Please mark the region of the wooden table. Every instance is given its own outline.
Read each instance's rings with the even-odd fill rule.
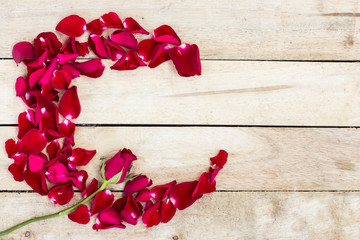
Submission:
[[[148,174],[158,185],[176,179],[180,182],[194,180],[209,166],[208,158],[222,148],[229,152],[229,162],[217,178],[217,192],[205,196],[191,207],[178,213],[170,223],[147,229],[140,224],[136,227],[130,226],[125,230],[113,229],[97,232],[91,230],[91,225],[78,225],[62,217],[32,224],[0,239],[228,239],[360,239],[360,130],[360,88],[360,61],[359,0],[309,0],[299,1],[233,0],[211,1],[200,0],[114,1],[64,0],[60,1],[2,1],[0,8],[1,33],[0,38],[0,143],[17,135],[17,115],[26,108],[21,100],[15,97],[14,84],[17,77],[24,74],[24,67],[17,67],[11,57],[12,46],[19,41],[30,41],[43,31],[53,31],[59,20],[70,14],[78,14],[90,21],[109,11],[116,11],[122,18],[133,16],[148,30],[167,23],[176,30],[184,42],[197,43],[200,49],[203,67],[202,77],[180,78],[171,63],[166,63],[155,69],[146,68],[128,72],[106,71],[100,79],[81,78],[76,80],[83,111],[77,121],[76,146],[97,150],[98,154],[86,169],[92,177],[96,176],[100,157],[124,147],[132,149],[139,158],[134,167],[134,172]],[[15,182],[6,167],[12,163],[1,146],[0,151],[0,228],[4,229],[35,215],[39,216],[61,210],[64,206],[55,206],[46,198],[34,193],[25,183]],[[122,186],[111,188],[120,197]],[[77,193],[71,204],[79,200],[81,194]]]

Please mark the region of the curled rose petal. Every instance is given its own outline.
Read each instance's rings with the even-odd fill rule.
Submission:
[[[156,53],[152,59],[148,66],[151,68],[155,68],[156,67],[162,63],[166,61],[170,60],[170,57],[168,53],[169,49],[168,44],[166,43],[162,43],[157,49]]]
[[[62,33],[71,37],[80,37],[86,30],[86,20],[81,17],[77,15],[71,15],[66,17],[59,22],[56,27],[56,30]]]
[[[88,44],[89,43],[85,42],[81,43],[77,41],[75,41],[76,49],[76,53],[83,57],[87,55],[88,53],[89,55]]]
[[[156,54],[157,50],[160,45],[161,44],[152,39],[146,39],[139,42],[138,46],[138,50],[140,58],[144,61],[146,62],[151,61],[155,54]]]
[[[75,68],[83,75],[93,78],[97,78],[101,76],[102,75],[105,68],[105,65],[103,65],[100,58],[96,58],[88,61],[79,63],[77,62],[74,63]]]
[[[140,24],[131,17],[129,17],[125,19],[123,24],[126,30],[132,33],[138,33],[145,34],[149,34],[149,32],[144,29],[144,28],[140,26]]]
[[[73,198],[74,192],[73,185],[72,187],[71,183],[67,183],[63,184],[54,186],[49,190],[48,195],[49,199],[55,204],[64,205],[68,203]]]
[[[184,45],[177,46],[170,49],[169,50],[169,55],[173,62],[176,68],[179,75],[182,76],[187,77],[197,75],[201,75],[201,67],[199,51],[197,45],[183,44]]]
[[[35,68],[39,67],[44,63],[46,63],[47,53],[47,49],[41,56],[36,59],[32,61],[27,64],[28,67]]]
[[[19,114],[18,119],[18,138],[20,139],[30,130],[35,128],[34,112],[31,110],[29,109],[24,112]]]
[[[71,220],[80,224],[86,224],[90,222],[90,212],[87,206],[83,204],[81,205],[75,209],[72,213],[68,214],[68,218]]]
[[[104,42],[103,37],[101,37],[95,34],[91,34],[89,37],[89,40],[88,40],[90,48],[98,57],[103,58],[108,58],[109,56]]]
[[[170,192],[170,199],[173,204],[177,209],[182,210],[190,206],[198,199],[202,197],[202,195],[201,195],[197,197],[192,197],[192,193],[193,193],[197,185],[198,181],[193,181],[191,182],[184,182],[176,185],[172,187],[172,189]]]
[[[58,127],[59,133],[65,137],[70,143],[70,144],[74,145],[75,144],[74,142],[75,124],[67,119],[65,119]]]
[[[226,151],[222,150],[220,150],[218,154],[217,155],[217,156],[210,158],[211,162],[211,164],[215,166],[220,168],[222,167],[226,164],[228,156],[228,153]]]
[[[121,223],[119,224],[106,224],[102,222],[101,222],[99,214],[96,218],[96,221],[92,228],[97,231],[99,230],[103,230],[113,228],[117,228],[124,229],[127,227]]]
[[[58,63],[62,65],[66,64],[67,62],[76,60],[76,58],[80,55],[76,53],[70,54],[72,53],[63,54],[59,53],[57,56],[58,60]]]
[[[26,182],[33,190],[41,195],[47,195],[48,191],[48,189],[46,183],[44,171],[32,172],[30,170],[26,170],[24,174],[24,178]]]
[[[110,40],[115,43],[123,46],[128,48],[137,50],[138,48],[138,44],[136,39],[131,32],[127,31],[117,31],[110,35]]]
[[[44,63],[42,66],[35,71],[30,74],[29,77],[29,85],[30,89],[33,89],[36,84],[38,83],[39,79],[43,76],[46,71],[46,66]]]
[[[151,227],[155,226],[159,224],[161,220],[161,216],[160,212],[161,202],[156,202],[156,203],[146,210],[144,214],[143,215],[142,220],[145,226],[147,227]]]
[[[34,40],[34,51],[36,55],[37,56],[41,56],[46,50],[47,54],[47,59],[50,60],[54,58],[60,51],[62,44],[54,33],[50,32],[41,32]]]
[[[81,111],[81,107],[77,92],[77,88],[78,87],[74,86],[70,88],[63,94],[63,95],[60,101],[59,106],[59,111],[62,115],[63,116],[68,119],[75,119],[79,116]]]
[[[180,39],[174,30],[168,25],[162,25],[154,30],[153,35],[153,39],[158,42],[163,42],[176,45],[180,45],[181,44],[181,40]]]
[[[200,177],[196,187],[193,192],[192,197],[196,197],[201,195],[213,192],[216,190],[216,180],[210,181],[210,177],[209,173],[205,172],[200,176]]]
[[[24,180],[24,171],[26,164],[27,160],[27,156],[23,153],[19,153],[21,154],[16,154],[11,157],[14,159],[14,163],[9,166],[8,168],[9,172],[13,175],[15,181],[19,181],[20,182]]]
[[[98,188],[98,183],[97,179],[94,178],[91,182],[82,192],[83,199],[84,198],[86,198],[96,191]]]
[[[24,135],[20,143],[20,152],[22,152],[26,154],[36,154],[42,151],[45,147],[47,143],[45,136],[40,133],[39,130],[35,129],[31,129]]]
[[[176,184],[176,180],[173,181],[168,183],[167,184],[155,186],[151,188],[150,193],[153,198],[158,201],[161,201],[165,199],[165,198],[169,193],[171,189],[171,187],[175,185]]]
[[[100,23],[100,19],[96,19],[88,23],[87,24],[87,30],[91,32],[91,34],[101,35],[105,29],[105,27],[103,27]]]
[[[140,175],[134,179],[126,182],[124,189],[124,195],[125,197],[129,195],[127,194],[131,194],[135,192],[139,191],[152,184],[152,180],[144,175]]]
[[[106,190],[99,192],[95,197],[92,206],[91,211],[91,215],[93,215],[100,212],[105,210],[111,207],[114,201],[114,196],[111,192],[110,190],[106,189]]]
[[[87,172],[84,170],[80,170],[82,171],[71,172],[66,175],[66,176],[73,184],[73,185],[81,191],[83,191],[85,189],[86,185],[86,183],[88,176]]]
[[[137,203],[134,199],[132,195],[129,195],[127,199],[126,205],[125,205],[123,210],[121,210],[120,215],[123,220],[128,223],[134,225],[136,225],[138,221],[142,214],[141,204]]]
[[[140,58],[135,50],[130,50],[126,52],[124,56],[120,59],[112,66],[110,68],[114,70],[120,70],[118,71],[127,70],[132,70],[136,69],[141,66],[146,66],[146,64]]]
[[[38,83],[40,85],[51,85],[51,77],[53,76],[53,72],[57,69],[58,63],[57,65],[57,60],[55,57],[46,68],[46,70],[43,75],[39,78]]]
[[[176,212],[176,209],[172,202],[171,203],[170,199],[166,199],[168,200],[162,202],[161,209],[161,222],[166,223],[170,221],[172,219]]]
[[[12,139],[9,139],[5,142],[5,146],[6,152],[8,156],[8,158],[10,158],[15,154],[19,152],[20,148],[20,142],[17,140]]]
[[[64,183],[68,181],[68,176],[67,178],[68,170],[62,163],[56,162],[55,163],[48,167],[48,168],[45,174],[48,180],[53,183]]]
[[[12,54],[14,61],[18,64],[24,60],[31,60],[35,58],[34,49],[33,45],[29,42],[23,41],[24,42],[20,42],[14,45],[12,50]]]
[[[16,92],[16,96],[21,97],[19,96],[24,96],[28,90],[28,88],[25,78],[21,77],[19,77],[16,79],[15,88]]]
[[[109,40],[105,38],[103,38],[103,40],[105,44],[105,46],[108,52],[108,54],[112,61],[115,61],[119,59],[124,55],[126,51],[123,48]]]
[[[69,158],[69,161],[73,162],[78,166],[83,166],[87,165],[94,156],[96,154],[96,150],[86,150],[82,148],[75,148],[74,150],[73,148],[72,154]]]
[[[60,145],[58,141],[55,140],[53,141],[49,144],[48,145],[46,148],[46,150],[50,159],[52,159],[59,155],[60,153]]]
[[[35,154],[29,155],[28,160],[28,169],[33,172],[37,172],[42,169],[45,163],[46,162],[48,161],[47,156],[43,153],[37,153],[39,154]]]
[[[103,27],[108,28],[118,28],[122,29],[124,28],[121,20],[118,15],[114,12],[109,12],[109,13],[102,15],[100,19],[100,23]]]
[[[53,76],[51,79],[51,86],[56,89],[63,90],[69,89],[68,88],[72,80],[72,76],[70,72],[65,69],[61,70],[56,70],[53,72]]]

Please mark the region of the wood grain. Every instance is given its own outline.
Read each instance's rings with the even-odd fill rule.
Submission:
[[[175,179],[180,182],[196,180],[209,167],[209,157],[216,155],[219,149],[225,149],[230,153],[227,165],[217,178],[217,189],[222,190],[358,190],[360,185],[360,154],[359,150],[360,138],[360,129],[319,129],[297,128],[245,128],[223,127],[215,128],[193,127],[101,127],[78,127],[76,134],[76,147],[80,147],[97,150],[97,154],[86,169],[91,177],[98,176],[99,160],[101,156],[109,156],[124,147],[131,148],[138,157],[132,170],[136,174],[143,173],[154,179],[154,184],[164,184]],[[12,160],[7,158],[3,148],[0,148],[0,190],[26,190],[31,189],[24,183],[15,182],[7,169]],[[5,142],[7,138],[15,137],[16,133],[16,127],[0,127],[0,142]],[[121,190],[122,186],[115,188]]]
[[[360,238],[360,193],[298,193],[235,192],[231,193],[215,193],[205,196],[189,208],[177,213],[169,223],[147,229],[140,223],[136,227],[128,226],[125,230],[117,229],[112,229],[96,232],[91,229],[94,219],[87,225],[79,225],[68,220],[66,216],[35,223],[18,230],[2,238],[3,240],[18,239],[29,239],[33,240],[50,239],[70,239],[74,240],[91,239],[155,239],[159,240],[176,239],[196,240],[201,239],[267,239],[271,240],[286,239],[332,239],[351,240]],[[0,228],[2,229],[25,220],[33,216],[39,216],[61,210],[66,207],[55,207],[44,197],[30,193],[2,193],[0,197],[1,204],[0,213],[4,217],[0,218]],[[17,211],[13,211],[15,203],[22,202],[16,206]],[[79,199],[77,193],[74,202]]]
[[[11,57],[11,48],[16,42],[25,40],[30,41],[39,33],[43,31],[54,31],[57,23],[63,18],[71,14],[78,14],[89,21],[99,17],[104,13],[111,11],[118,12],[122,19],[131,16],[138,20],[146,29],[151,30],[163,24],[171,25],[178,33],[184,42],[197,43],[200,47],[202,58],[207,59],[244,59],[293,60],[359,60],[360,44],[358,40],[360,36],[357,25],[359,14],[358,0],[326,0],[287,1],[277,0],[270,1],[262,0],[231,0],[215,1],[201,0],[197,1],[185,0],[180,2],[175,0],[139,1],[118,1],[106,0],[102,1],[86,0],[75,1],[69,0],[64,0],[51,4],[44,0],[31,1],[27,0],[3,1],[0,7],[1,34],[0,39],[0,57]]]
[[[112,71],[108,67],[102,77],[98,79],[93,79],[82,77],[73,82],[77,85],[82,108],[82,113],[76,121],[80,123],[141,124],[210,124],[251,125],[294,125],[317,126],[360,126],[360,90],[359,85],[360,63],[310,63],[288,62],[253,62],[203,61],[203,73],[202,77],[186,78],[179,77],[171,63],[166,63],[155,69],[144,68],[133,71]],[[0,113],[0,124],[16,124],[18,114],[25,109],[25,105],[20,99],[15,97],[14,83],[17,77],[25,74],[23,66],[16,68],[16,64],[10,60],[2,60],[0,66]]]

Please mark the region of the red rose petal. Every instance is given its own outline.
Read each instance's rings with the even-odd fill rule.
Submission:
[[[62,65],[66,64],[67,62],[76,60],[76,58],[80,55],[76,53],[70,53],[62,54],[60,53],[57,55],[58,61],[59,59],[58,63]]]
[[[70,202],[70,201],[73,197],[74,193],[73,185],[72,187],[71,183],[65,183],[65,184],[53,186],[49,191],[48,194],[49,199],[55,204],[64,205]]]
[[[140,26],[140,24],[131,17],[129,17],[124,20],[124,24],[123,24],[126,30],[132,33],[138,33],[145,34],[149,34],[149,32],[144,29],[144,28]]]
[[[146,66],[146,65],[141,59],[135,50],[130,50],[126,52],[124,56],[120,59],[112,66],[110,68],[114,70],[120,70],[118,71],[125,70],[132,70],[136,69],[141,66]]]
[[[77,41],[75,41],[76,49],[76,53],[83,57],[87,55],[88,53],[89,55],[88,44],[89,43],[85,42],[81,43]]]
[[[51,86],[56,89],[63,90],[69,89],[68,88],[72,80],[72,76],[70,72],[65,69],[61,70],[55,70],[51,79]]]
[[[175,207],[170,200],[171,199],[167,199],[167,200],[162,202],[161,209],[161,222],[166,223],[170,221],[172,219],[176,212],[176,208]]]
[[[76,187],[81,191],[83,191],[85,189],[86,185],[86,183],[88,176],[87,172],[85,170],[81,170],[81,171],[72,172],[67,174],[66,176],[73,184]]]
[[[146,202],[150,200],[151,198],[150,191],[148,189],[144,189],[140,191],[136,197],[136,201],[141,202]]]
[[[192,195],[197,185],[198,181],[195,181],[191,182],[184,182],[176,185],[172,187],[172,189],[170,192],[170,199],[175,207],[180,210],[182,210],[190,206],[198,199],[202,197],[202,195],[193,198]]]
[[[47,56],[47,51],[45,51],[41,56],[36,59],[32,61],[27,64],[28,67],[36,68],[41,66],[42,64],[46,62]]]
[[[215,178],[219,172],[222,168],[222,167],[215,169],[214,169],[210,167],[209,170],[209,181],[211,182],[215,180]]]
[[[110,208],[99,213],[99,218],[101,222],[110,225],[117,225],[121,223],[122,221],[120,215],[116,209],[111,207],[112,208]]]
[[[210,158],[211,162],[211,164],[217,167],[222,167],[226,164],[228,156],[228,153],[226,151],[222,150],[220,150],[218,154],[217,155],[217,156]]]
[[[80,115],[81,109],[80,103],[77,92],[77,88],[78,87],[74,86],[70,88],[63,94],[63,95],[60,101],[59,106],[59,111],[62,115],[63,116],[68,119],[75,119]]]
[[[82,194],[83,198],[86,198],[96,191],[98,188],[98,183],[97,179],[94,178],[90,184],[82,191]]]
[[[29,75],[29,85],[31,89],[37,84],[40,79],[44,74],[46,71],[46,66],[44,63],[40,68],[35,71],[30,74],[32,75]]]
[[[192,197],[196,197],[201,195],[213,192],[216,190],[216,180],[210,181],[210,178],[209,173],[205,172],[200,176],[200,177],[196,187],[193,192]]]
[[[161,220],[160,207],[161,207],[160,202],[157,202],[153,205],[148,209],[147,209],[143,215],[142,220],[145,226],[147,227],[151,227],[155,226],[159,224]]]
[[[110,159],[105,162],[105,177],[108,181],[110,179],[118,173],[123,170],[124,164],[124,160],[121,156],[121,150],[117,153]]]
[[[94,156],[96,154],[96,150],[86,150],[82,148],[75,148],[77,149],[73,149],[72,154],[69,158],[70,161],[75,163],[78,166],[83,166],[87,165]]]
[[[67,35],[71,37],[80,37],[86,30],[86,20],[81,17],[77,15],[71,15],[67,17],[66,17],[59,22],[56,27],[56,30]]]
[[[29,155],[28,160],[28,169],[33,172],[37,172],[42,169],[44,165],[48,160],[46,155],[42,153],[37,153],[39,154],[35,154]]]
[[[19,152],[20,148],[20,142],[17,140],[12,139],[9,139],[5,142],[5,146],[6,152],[8,156],[8,158],[10,158],[15,154]]]
[[[53,76],[53,72],[58,68],[57,60],[55,57],[46,68],[46,70],[44,74],[39,78],[38,83],[40,85],[51,85],[51,77]]]
[[[179,75],[182,76],[187,77],[197,75],[201,75],[201,66],[198,46],[194,44],[193,45],[185,44],[178,46],[169,49],[169,55],[173,62],[176,68]]]
[[[138,48],[138,44],[136,39],[131,32],[127,31],[117,31],[110,35],[110,40],[117,44],[121,45],[128,48],[137,50]]]
[[[114,12],[109,12],[109,13],[102,15],[99,21],[102,26],[106,28],[118,28],[122,29],[124,28],[121,20],[118,15]]]
[[[14,163],[9,166],[8,169],[10,173],[12,173],[13,176],[15,181],[19,181],[20,182],[24,180],[24,171],[26,164],[27,160],[27,156],[23,153],[19,153],[21,154],[16,154],[11,157],[14,159]]]
[[[29,42],[23,41],[25,42],[20,42],[14,45],[12,50],[12,54],[14,61],[18,64],[24,60],[30,59],[28,60],[30,60],[35,58],[34,49],[33,45]]]
[[[99,215],[98,215],[96,219],[96,223],[94,224],[92,228],[97,231],[99,230],[103,230],[112,228],[116,228],[125,229],[126,227],[125,225],[121,224],[122,223],[116,225],[112,225],[106,224],[101,222]]]
[[[123,197],[124,198],[117,199],[114,203],[112,207],[115,208],[118,212],[122,212],[120,211],[123,210],[127,202],[127,198]]]
[[[73,79],[76,78],[80,76],[80,72],[71,64],[64,64],[66,65],[62,65],[60,69],[60,70],[64,70],[68,71],[71,75],[72,80]]]
[[[120,180],[119,179],[118,183],[121,183],[125,178],[126,177],[130,167],[133,161],[137,160],[137,158],[132,152],[130,149],[123,148],[121,151],[121,156],[124,160],[124,165],[122,174]]]
[[[126,182],[124,189],[124,196],[127,197],[128,195],[141,190],[148,186],[149,186],[152,184],[152,180],[144,175],[140,175],[134,179]]]
[[[176,180],[173,181],[163,185],[153,186],[155,187],[151,188],[150,193],[153,198],[158,201],[162,201],[169,193],[171,189],[171,187],[175,185],[176,184]]]
[[[103,38],[103,40],[105,44],[105,46],[108,52],[108,54],[112,61],[115,61],[119,59],[124,55],[126,51],[123,48],[109,40],[105,38]]]
[[[30,130],[35,128],[35,124],[29,120],[32,120],[34,115],[34,114],[32,110],[28,110],[18,115],[18,138],[20,139]]]
[[[93,78],[97,78],[101,76],[102,75],[105,68],[105,67],[102,63],[100,58],[96,58],[98,59],[93,59],[88,61],[79,63],[77,62],[74,63],[75,68],[83,75]]]
[[[72,213],[68,214],[68,218],[71,220],[80,224],[86,224],[90,222],[90,212],[87,206],[83,204],[81,205],[75,209]]]
[[[109,56],[103,40],[103,37],[97,36],[99,35],[92,34],[89,36],[89,40],[88,40],[90,48],[98,57],[103,58],[108,58]]]
[[[51,142],[46,148],[46,150],[48,154],[50,159],[52,159],[59,155],[60,153],[60,145],[58,141],[55,140]]]
[[[141,205],[136,203],[132,195],[129,195],[127,199],[126,205],[125,205],[123,210],[120,213],[121,218],[126,222],[135,226],[142,214],[142,212]]]
[[[153,39],[158,42],[163,42],[176,45],[182,44],[180,39],[176,33],[170,26],[166,25],[162,25],[154,30],[153,35]]]
[[[156,53],[158,48],[160,45],[161,44],[152,39],[144,39],[146,40],[142,40],[138,45],[138,50],[140,58],[144,61],[147,62],[151,60],[152,60]]]
[[[60,51],[61,46],[62,48],[62,43],[60,42],[55,34],[51,32],[41,32],[34,40],[34,51],[37,57],[38,56],[42,55],[46,50],[47,54],[47,59],[50,60],[54,58]]]
[[[31,129],[25,134],[20,143],[20,152],[22,152],[26,154],[36,154],[42,151],[45,147],[47,143],[45,136],[40,133],[39,130],[35,129]]]
[[[48,167],[47,172],[45,173],[48,180],[53,183],[64,183],[68,181],[68,176],[67,178],[68,170],[64,165],[64,164],[57,162],[55,162],[55,163]]]
[[[65,119],[58,127],[59,133],[62,134],[72,145],[76,144],[74,142],[75,124],[67,119]]]
[[[48,191],[46,183],[44,171],[34,172],[29,171],[31,170],[26,170],[24,174],[24,178],[26,182],[33,190],[41,195],[47,195]]]
[[[155,55],[154,56],[148,66],[151,68],[155,68],[156,67],[162,63],[166,61],[170,60],[170,57],[168,53],[169,52],[169,48],[167,43],[162,43],[158,48]]]
[[[25,78],[21,77],[19,77],[16,79],[15,88],[16,92],[16,96],[21,97],[19,96],[24,96],[28,90],[27,84]]]
[[[99,192],[95,197],[92,206],[91,211],[91,215],[98,213],[107,209],[110,208],[114,201],[114,196],[111,192],[110,190],[106,189],[106,190]]]
[[[94,34],[101,35],[105,29],[100,23],[100,19],[96,19],[90,22],[85,26],[87,26],[87,30],[91,32],[91,34]]]

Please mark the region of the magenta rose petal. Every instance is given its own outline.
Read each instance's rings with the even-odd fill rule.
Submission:
[[[212,182],[216,179],[215,178],[219,172],[222,168],[222,167],[214,169],[210,167],[209,170],[209,181]]]
[[[64,70],[68,71],[71,75],[72,80],[73,79],[76,78],[80,76],[80,72],[71,64],[64,64],[66,65],[62,65],[60,69],[60,70]]]
[[[103,38],[103,40],[108,51],[108,54],[112,61],[115,61],[119,59],[124,55],[126,51],[123,48],[109,40],[105,38]]]
[[[158,42],[163,42],[176,45],[180,45],[181,44],[181,40],[180,39],[174,30],[168,25],[162,25],[154,30],[153,35],[153,39]]]
[[[109,13],[102,15],[99,21],[102,26],[106,28],[117,28],[122,29],[124,28],[121,20],[118,15],[114,12],[109,12]]]
[[[44,166],[45,162],[49,161],[48,160],[46,155],[42,153],[37,153],[39,154],[35,154],[29,155],[28,160],[28,169],[33,172],[37,172],[41,170]]]
[[[14,159],[14,163],[9,166],[8,168],[9,172],[13,175],[15,181],[20,181],[18,182],[24,181],[24,172],[27,160],[27,156],[23,153],[19,153],[21,154],[16,154],[11,157]]]
[[[74,163],[78,166],[83,166],[87,165],[94,156],[96,154],[96,150],[86,150],[82,148],[75,148],[74,150],[73,148],[72,154],[69,158],[69,162],[70,161]]]
[[[28,90],[28,88],[25,78],[21,77],[19,77],[16,79],[15,88],[16,92],[16,96],[21,97],[19,96],[24,96]]]
[[[69,180],[67,176],[68,172],[68,170],[64,165],[64,164],[57,162],[55,162],[55,163],[48,167],[48,168],[45,174],[48,180],[53,183],[64,183],[68,181]]]
[[[124,193],[123,193],[125,197],[129,195],[127,194],[131,194],[135,192],[139,191],[152,184],[152,180],[144,175],[140,175],[134,179],[126,182],[124,189]]]
[[[148,189],[144,189],[140,191],[136,197],[136,201],[141,202],[146,202],[150,200],[151,198],[150,191]]]
[[[40,133],[39,130],[35,129],[31,129],[24,135],[20,143],[20,152],[22,152],[26,154],[35,154],[41,152],[45,147],[47,143],[45,136]]]
[[[45,62],[46,62],[47,55],[47,51],[45,51],[41,56],[36,59],[32,61],[27,64],[28,67],[35,68],[39,67]]]
[[[85,189],[86,185],[86,183],[88,176],[87,172],[84,170],[80,170],[82,171],[71,172],[66,175],[66,176],[73,184],[73,185],[81,191],[83,191]]]
[[[43,76],[46,71],[46,66],[44,63],[40,68],[33,72],[29,75],[29,85],[30,89],[33,89],[35,85],[39,82],[40,78]],[[25,96],[26,98],[26,95]]]
[[[226,151],[222,150],[220,150],[218,154],[217,155],[217,156],[210,158],[211,162],[212,165],[218,167],[222,168],[226,163],[227,162],[228,154]]]
[[[182,210],[190,206],[198,199],[202,197],[201,195],[197,197],[192,197],[192,193],[193,193],[197,185],[198,181],[194,181],[190,182],[184,182],[173,186],[170,192],[170,199],[173,204],[177,209]]]
[[[69,120],[67,119],[65,119],[58,127],[59,133],[62,135],[73,145],[75,144],[74,142],[75,124]]]
[[[62,115],[64,117],[68,119],[75,119],[80,115],[81,109],[80,103],[77,92],[77,88],[78,87],[74,86],[70,88],[63,94],[63,95],[60,101],[59,106],[59,111]]]
[[[20,142],[17,140],[12,139],[9,139],[5,142],[5,146],[6,152],[8,156],[8,158],[10,158],[15,154],[19,152],[20,148]]]
[[[70,202],[70,201],[73,197],[74,193],[73,185],[72,187],[71,183],[64,183],[66,184],[56,185],[49,189],[48,195],[49,199],[55,204],[64,205]]]
[[[170,193],[171,187],[175,185],[176,184],[176,180],[173,181],[168,183],[167,184],[155,186],[151,188],[150,193],[153,198],[158,201],[160,201],[164,200],[166,196]]]
[[[121,210],[120,215],[123,221],[133,225],[136,225],[138,221],[142,214],[142,212],[141,205],[136,203],[132,195],[129,195],[127,199],[126,205],[125,205],[123,210]]]
[[[99,213],[99,218],[101,222],[110,225],[117,225],[121,223],[122,221],[122,220],[118,211],[114,208],[110,207],[110,208],[103,211]]]
[[[168,53],[169,52],[169,48],[167,43],[162,43],[158,48],[155,55],[154,56],[148,66],[151,68],[155,68],[156,67],[162,63],[166,61],[170,60],[170,57]]]
[[[84,198],[86,198],[96,191],[98,190],[98,180],[94,178],[91,182],[82,192],[83,199]]]
[[[138,45],[138,49],[139,55],[142,60],[146,62],[151,61],[155,55],[159,46],[161,44],[152,39],[146,39],[141,41],[140,41]]]
[[[91,211],[91,215],[98,213],[107,209],[110,208],[114,201],[114,196],[111,192],[110,190],[106,189],[106,190],[99,192],[95,197],[92,206]]]
[[[161,209],[161,222],[166,223],[170,221],[172,219],[176,212],[176,209],[172,202],[171,203],[170,199],[166,199],[168,200],[162,202]]]
[[[96,19],[88,23],[87,24],[87,30],[90,31],[91,34],[101,35],[105,29],[100,23],[100,19]]]
[[[12,54],[14,61],[18,64],[24,60],[31,60],[35,58],[34,49],[33,45],[29,42],[23,41],[24,42],[20,42],[14,45],[12,50]]]
[[[182,44],[184,45],[177,46],[170,49],[169,50],[169,55],[175,66],[179,75],[182,76],[187,77],[197,75],[201,75],[201,66],[199,52],[198,48],[194,43],[193,45],[187,44]]]
[[[70,72],[65,69],[61,70],[56,70],[53,72],[53,76],[51,79],[51,86],[56,89],[63,90],[69,89],[68,88],[72,80],[72,76]]]
[[[90,212],[87,206],[83,204],[81,205],[75,209],[72,213],[68,214],[68,218],[71,220],[80,224],[86,224],[90,222]]]
[[[115,43],[123,46],[128,48],[137,50],[138,48],[138,44],[136,39],[131,32],[127,31],[117,31],[110,35],[110,40]]]
[[[140,24],[131,17],[129,17],[125,19],[123,24],[126,30],[132,33],[138,33],[145,34],[149,34],[149,32],[144,29],[144,28],[140,26]]]
[[[62,65],[66,64],[67,62],[76,60],[76,58],[80,55],[76,53],[68,53],[64,54],[60,53],[57,56],[58,59],[58,63]]]
[[[75,68],[83,75],[93,78],[97,78],[101,76],[102,75],[105,68],[105,65],[103,65],[100,58],[96,58],[88,61],[79,63],[77,62],[74,63]]]
[[[51,85],[51,77],[53,76],[53,72],[58,68],[57,60],[55,57],[46,68],[46,70],[43,75],[39,78],[38,83],[40,85]]]
[[[71,15],[67,17],[66,17],[59,22],[56,27],[56,30],[62,33],[71,37],[80,37],[86,30],[86,20],[81,17],[77,15]]]
[[[103,58],[108,58],[109,56],[102,37],[99,36],[95,34],[91,34],[89,37],[89,44],[90,48],[98,57]]]
[[[30,170],[26,170],[24,174],[24,178],[26,182],[33,190],[41,195],[47,195],[48,191],[47,185],[46,184],[45,175],[44,171],[32,172]]]
[[[61,150],[59,142],[56,140],[53,141],[49,144],[48,145],[46,148],[47,154],[48,152],[49,159],[53,159],[54,158],[60,154],[60,150]]]
[[[143,215],[142,220],[145,226],[148,227],[152,227],[158,225],[161,221],[161,213],[160,215],[161,202],[156,202],[156,203],[146,210],[144,214]]]

